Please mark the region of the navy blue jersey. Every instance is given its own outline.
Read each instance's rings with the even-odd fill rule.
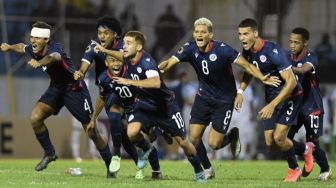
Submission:
[[[95,72],[96,84],[99,84],[97,83],[99,75],[104,72],[107,68],[105,64],[105,53],[99,52],[100,53],[95,53],[94,51],[94,47],[97,46],[93,43],[92,43],[88,45],[82,58],[82,61],[84,61],[89,64],[93,63],[94,60],[95,64]],[[112,49],[115,50],[122,50],[123,46],[123,43],[121,39],[117,40],[116,40],[114,44]]]
[[[280,78],[281,82],[280,86],[276,87],[267,85],[265,85],[265,94],[266,102],[268,103],[274,99],[280,92],[285,85],[285,81],[281,77],[280,73],[289,69],[291,69],[291,65],[290,61],[286,58],[286,52],[276,44],[272,42],[262,40],[262,44],[260,48],[256,51],[250,51],[243,50],[243,55],[248,61],[250,63],[254,65],[265,75],[269,74],[272,76],[276,76]],[[297,85],[293,91],[291,95],[296,95],[302,92],[301,85],[297,81]]]
[[[25,46],[24,50],[26,54],[30,55],[33,58],[38,61],[47,56],[55,52],[60,54],[61,56],[61,61],[59,62],[51,63],[51,64],[47,66],[43,66],[42,69],[43,71],[47,72],[50,77],[51,81],[51,83],[72,83],[76,82],[73,77],[73,73],[75,70],[75,68],[71,61],[70,57],[66,54],[64,50],[62,45],[59,43],[50,42],[50,44],[48,44],[48,49],[46,53],[41,55],[33,53],[32,45],[30,44]]]
[[[236,94],[236,90],[235,79],[233,73],[231,64],[236,60],[239,55],[239,53],[230,46],[218,41],[211,41],[209,51],[204,53],[199,51],[195,41],[192,41],[185,44],[173,55],[179,62],[188,62],[192,65],[195,70],[198,77],[199,83],[199,88],[198,95],[204,96],[210,98],[223,101],[228,103],[232,103]]]
[[[309,114],[314,112],[319,113],[317,112],[324,113],[323,107],[322,96],[319,88],[319,84],[316,73],[317,67],[317,57],[314,53],[310,52],[307,51],[303,56],[297,59],[294,59],[294,58],[289,51],[287,54],[287,58],[291,61],[292,65],[293,66],[297,67],[301,67],[305,64],[310,64],[308,65],[312,66],[312,70],[302,75],[302,74],[297,75],[297,77],[302,86],[304,92],[303,95],[303,104],[302,109],[308,114]]]
[[[135,90],[130,86],[120,85],[112,81],[112,76],[108,70],[106,70],[99,76],[98,80],[98,84],[101,96],[108,97],[111,95],[116,95],[119,103],[120,102],[121,102],[123,107],[126,112],[130,111],[134,102],[135,96],[132,92],[132,90]],[[114,104],[117,101],[113,101]]]
[[[154,74],[158,74],[160,76],[161,84],[160,88],[145,88],[135,87],[136,96],[140,99],[146,102],[155,106],[160,106],[160,105],[172,100],[174,96],[173,92],[167,88],[162,79],[160,75],[160,70],[159,70],[155,61],[149,54],[143,51],[140,58],[137,62],[133,62],[133,63],[129,60],[128,59],[124,59],[124,60],[126,67],[125,78],[126,78],[134,80],[142,80],[150,78],[148,76],[154,73]]]

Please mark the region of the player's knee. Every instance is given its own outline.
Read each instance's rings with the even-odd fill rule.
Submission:
[[[208,142],[210,148],[214,149],[212,150],[217,150],[221,148],[221,143],[223,143],[219,140],[214,140],[213,139],[209,140],[209,144]]]
[[[198,145],[200,142],[201,140],[202,139],[191,135],[189,135],[189,139],[191,143],[195,146],[199,146]]]
[[[128,128],[127,131],[127,135],[128,137],[131,141],[135,139],[133,138],[135,138],[139,135],[140,131],[137,129]]]
[[[275,141],[276,145],[281,146],[285,144],[287,137],[281,136],[283,135],[274,135],[274,143]]]
[[[33,128],[37,128],[41,126],[43,122],[43,121],[40,115],[36,114],[33,113],[30,117],[30,122]]]

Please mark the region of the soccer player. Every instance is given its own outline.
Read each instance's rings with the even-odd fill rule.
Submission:
[[[240,22],[238,30],[239,39],[243,47],[243,55],[248,61],[259,69],[264,74],[270,74],[279,77],[282,81],[280,87],[266,86],[265,89],[265,97],[267,105],[260,110],[259,113],[260,118],[264,120],[264,133],[266,145],[269,147],[278,147],[282,151],[286,158],[289,166],[288,174],[285,178],[284,182],[294,182],[298,181],[301,175],[301,171],[298,165],[295,154],[293,143],[290,139],[287,138],[288,132],[291,126],[297,124],[297,117],[302,99],[302,90],[301,85],[297,82],[290,63],[286,57],[285,51],[276,44],[272,42],[264,40],[258,36],[258,26],[255,20],[248,18]],[[248,74],[244,74],[239,91],[244,91],[248,85],[252,77]],[[310,146],[307,159],[313,160]],[[241,95],[237,95],[238,105],[240,102]]]
[[[321,167],[320,173],[317,179],[321,181],[325,181],[329,179],[332,173],[324,150],[320,146],[319,141],[319,137],[323,135],[323,117],[324,111],[321,93],[319,87],[319,83],[317,77],[317,56],[308,50],[309,36],[309,31],[301,26],[292,30],[289,40],[290,46],[290,51],[287,56],[292,64],[292,68],[303,88],[303,101],[301,109],[299,112],[298,121],[297,125],[292,127],[289,133],[289,138],[293,138],[296,132],[304,125],[306,132],[306,142],[315,145],[313,155],[317,163]],[[304,165],[302,176],[304,177],[308,176],[312,169],[307,169]],[[301,145],[296,150],[297,154],[301,154],[305,152],[305,147]]]
[[[40,171],[44,170],[50,162],[57,160],[58,156],[50,139],[48,130],[44,122],[46,119],[52,115],[57,115],[63,106],[67,108],[73,116],[81,122],[84,129],[85,129],[91,119],[90,117],[92,113],[92,105],[89,92],[84,81],[76,81],[73,77],[74,67],[70,59],[64,51],[62,44],[53,42],[50,38],[51,26],[44,22],[38,21],[32,25],[33,27],[30,34],[30,44],[26,45],[22,43],[11,45],[4,43],[1,44],[1,50],[5,52],[8,51],[13,51],[19,53],[25,53],[31,56],[33,58],[27,62],[31,67],[36,69],[39,68],[48,73],[51,81],[48,88],[38,101],[34,107],[30,118],[30,122],[38,141],[41,145],[45,153],[41,161],[36,165],[35,170]],[[108,145],[102,138],[96,129],[92,129],[86,133],[92,139],[100,153],[105,163],[107,170],[107,177],[109,178],[113,176],[108,169],[110,164],[112,155]]]
[[[202,168],[194,146],[187,140],[183,119],[179,107],[178,107],[173,94],[165,85],[161,78],[160,73],[155,61],[148,53],[144,51],[145,39],[144,35],[138,31],[128,31],[124,37],[124,53],[103,49],[99,49],[104,52],[113,56],[119,60],[124,61],[126,68],[125,77],[113,77],[113,79],[116,83],[127,86],[133,86],[132,92],[134,91],[137,98],[133,108],[133,111],[127,119],[128,123],[127,132],[129,139],[144,151],[139,157],[137,164],[137,167],[141,169],[145,167],[148,156],[153,147],[145,140],[140,132],[142,128],[150,128],[147,126],[157,125],[172,136],[183,149],[189,161],[194,168],[196,181],[201,182],[205,181],[204,173]]]
[[[251,65],[235,50],[228,45],[222,42],[213,40],[213,24],[208,18],[199,18],[194,22],[193,41],[185,43],[171,58],[159,64],[160,70],[164,72],[179,62],[189,62],[194,68],[198,77],[199,83],[199,89],[197,94],[191,111],[190,128],[189,137],[191,141],[196,148],[205,170],[206,179],[214,178],[215,173],[207,156],[207,153],[202,138],[204,132],[207,126],[211,124],[212,126],[208,136],[208,143],[211,148],[217,150],[231,143],[231,150],[234,157],[238,156],[241,149],[239,138],[239,130],[235,127],[228,132],[234,106],[234,101],[237,93],[234,76],[232,70],[231,64],[234,63],[238,64],[251,74],[263,81],[264,83],[278,85],[272,78],[262,75],[258,69]]]
[[[129,86],[119,85],[113,81],[113,77],[117,76],[122,77],[125,72],[125,68],[122,61],[119,61],[110,55],[106,55],[105,62],[108,69],[101,74],[98,79],[98,85],[100,89],[100,96],[97,97],[95,110],[94,110],[92,119],[88,127],[92,128],[95,127],[95,120],[98,116],[104,106],[109,106],[109,109],[117,109],[113,111],[122,111],[118,108],[123,108],[126,118],[131,114],[135,98],[135,96]],[[154,146],[149,156],[149,161],[153,169],[152,174],[152,179],[162,179],[162,174],[160,170],[159,159],[158,161],[157,151]],[[137,163],[138,156],[135,148],[133,144],[128,144],[129,148],[125,149],[129,154],[133,160]],[[143,179],[144,176],[139,172],[143,171],[137,171],[136,175],[136,179]],[[126,132],[121,133],[125,141],[130,142],[127,136]],[[123,128],[123,132],[127,129]],[[104,104],[108,103],[108,105]]]
[[[119,22],[116,18],[109,16],[103,16],[97,20],[96,28],[97,30],[98,39],[101,45],[108,49],[122,50],[122,41],[117,38],[122,34],[121,27]],[[110,170],[113,172],[117,172],[120,167],[121,154],[120,150],[122,142],[122,131],[121,116],[119,111],[114,111],[107,106],[106,105],[105,110],[109,120],[112,140],[113,142],[113,154],[111,166]],[[105,64],[105,53],[95,53],[94,48],[96,45],[95,41],[90,43],[87,47],[83,56],[81,65],[80,70],[74,72],[74,76],[75,80],[82,80],[90,67],[94,61],[95,65],[95,71],[96,85],[98,84],[97,81],[100,74],[104,72],[107,68]]]

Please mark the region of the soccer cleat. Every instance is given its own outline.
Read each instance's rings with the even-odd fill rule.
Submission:
[[[108,169],[107,171],[107,175],[105,176],[109,179],[112,179],[117,178],[117,173],[115,172],[110,172]]]
[[[204,170],[205,180],[206,178],[206,180],[215,178],[215,172],[213,168],[211,167],[209,168]]]
[[[153,179],[160,180],[158,179],[163,179],[163,177],[161,171],[153,171],[152,174],[151,178]]]
[[[150,154],[153,149],[152,145],[146,152],[142,152],[139,156],[137,162],[137,167],[138,169],[142,169],[146,166],[148,159],[148,158]]]
[[[288,173],[286,177],[285,178],[284,182],[295,182],[299,181],[300,178],[302,173],[300,168],[292,169],[289,168],[288,171]]]
[[[115,156],[112,157],[111,162],[109,166],[109,170],[114,173],[119,171],[120,169],[120,165],[121,157],[115,155]]]
[[[306,145],[306,146],[308,149],[307,151],[303,156],[305,162],[302,174],[303,177],[307,177],[312,171],[314,166],[314,162],[313,153],[315,145],[311,142],[307,142]]]
[[[139,169],[138,169],[135,175],[135,179],[144,179],[145,177],[144,172],[143,174],[143,170]]]
[[[230,145],[231,151],[233,158],[237,158],[239,155],[241,151],[241,145],[239,137],[239,129],[237,127],[233,127],[230,131],[229,135],[231,138],[231,143]]]
[[[45,154],[41,161],[36,165],[35,170],[37,171],[41,171],[45,169],[46,167],[47,169],[48,164],[53,161],[56,161],[58,158],[59,157],[55,154],[54,154],[50,156],[48,156]]]
[[[321,172],[317,178],[318,181],[326,181],[330,179],[332,175],[331,167],[330,169],[329,167],[329,171],[325,172]]]
[[[195,181],[198,183],[206,183],[207,181],[205,178],[205,174],[202,170],[201,172],[195,173]]]

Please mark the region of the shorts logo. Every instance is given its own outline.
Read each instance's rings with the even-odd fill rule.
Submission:
[[[184,48],[182,46],[178,51],[179,55],[180,54],[184,51]]]
[[[143,72],[142,71],[141,67],[137,67],[137,72],[139,73]]]
[[[211,54],[209,57],[209,58],[211,61],[215,61],[217,58],[216,54]]]
[[[265,55],[261,55],[260,57],[260,61],[264,63],[264,61],[265,63],[267,59]]]
[[[132,114],[131,114],[128,119],[128,122],[132,121],[134,119],[134,115]]]

